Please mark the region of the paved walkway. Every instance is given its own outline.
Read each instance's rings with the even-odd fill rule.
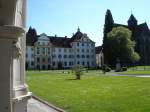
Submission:
[[[139,77],[150,78],[150,75],[132,75],[122,74],[118,74],[114,72],[108,72],[107,75],[116,76],[124,76],[135,77]]]
[[[49,106],[33,98],[31,98],[28,102],[27,108],[27,112],[60,112],[58,111],[57,111]]]

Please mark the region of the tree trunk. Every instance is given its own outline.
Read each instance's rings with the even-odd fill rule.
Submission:
[[[80,75],[78,75],[80,74],[76,75],[76,80],[80,80]]]

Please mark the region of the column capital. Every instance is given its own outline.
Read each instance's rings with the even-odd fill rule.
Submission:
[[[25,34],[25,30],[23,28],[16,26],[11,26],[8,25],[4,26],[0,26],[0,39],[12,39],[16,40],[20,37],[21,37]]]

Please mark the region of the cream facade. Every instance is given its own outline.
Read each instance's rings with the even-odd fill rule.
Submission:
[[[70,38],[64,37],[48,36],[45,34],[43,34],[39,35],[37,41],[32,44],[32,46],[27,46],[26,59],[26,65],[27,69],[33,69],[33,65],[34,65],[34,69],[44,70],[53,69],[69,68],[76,64],[83,65],[81,66],[93,68],[96,67],[96,63],[95,46],[95,42],[92,41],[87,35],[80,32],[80,29],[78,29],[78,30],[75,35],[74,35]],[[33,50],[30,49],[34,48],[33,49]]]
[[[104,59],[103,50],[102,46],[99,46],[95,48],[96,56],[96,61],[97,67],[102,67],[104,64]]]

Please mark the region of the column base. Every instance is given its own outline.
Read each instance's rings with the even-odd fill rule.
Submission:
[[[26,85],[20,85],[18,86],[13,88],[13,98],[19,97],[27,94],[28,92],[28,86]]]
[[[27,112],[27,107],[28,99],[30,99],[32,95],[32,94],[33,93],[29,92],[25,95],[14,98],[13,99],[13,106],[12,104],[13,108],[13,112]]]

